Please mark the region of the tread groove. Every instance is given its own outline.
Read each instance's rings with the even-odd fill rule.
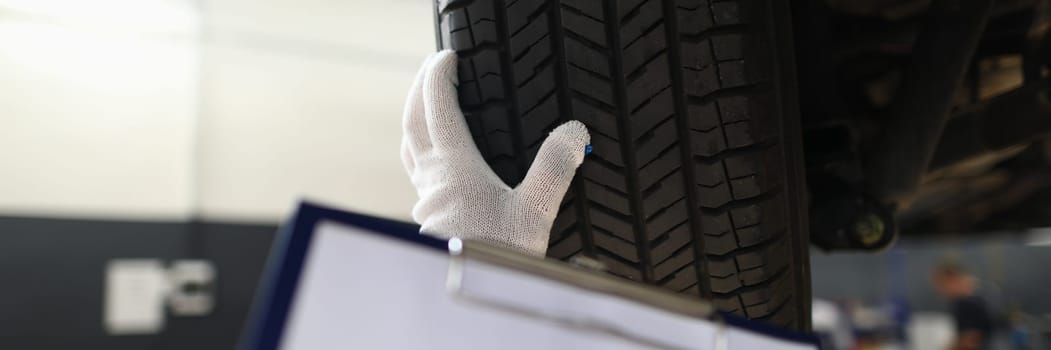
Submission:
[[[704,164],[718,164],[727,159],[739,156],[753,154],[777,146],[777,142],[773,140],[769,140],[764,142],[755,143],[751,145],[734,148],[728,148],[711,155],[692,155],[694,162]]]
[[[620,50],[612,50],[610,61],[615,90],[617,95],[617,127],[620,134],[620,143],[626,167],[630,169],[636,169],[635,164],[634,148],[629,127],[625,77],[623,67],[623,59]],[[614,48],[621,47],[619,29],[615,19],[619,17],[617,9],[618,1],[603,1],[606,18],[608,46]],[[633,213],[642,213],[642,203],[638,187],[638,174],[630,171],[625,174],[629,196],[629,204]],[[649,252],[643,244],[638,244],[636,248],[638,257],[642,263],[641,269],[642,281],[653,282],[653,265],[646,263],[651,261]],[[639,220],[631,220],[637,242],[646,242],[646,226]]]
[[[672,78],[672,84],[674,109],[681,144],[688,145],[680,148],[682,164],[687,165],[692,164],[692,159],[690,147],[691,143],[689,123],[689,116],[686,106],[686,90],[682,75],[677,71],[684,67],[681,61],[681,46],[678,20],[674,0],[662,0],[662,9],[665,19],[665,31],[670,74]],[[692,215],[688,215],[687,220],[691,234],[689,245],[693,251],[694,257],[704,257],[705,250],[702,223]],[[683,180],[688,208],[698,208],[697,191],[693,186],[695,177],[693,166],[682,166]],[[706,259],[695,259],[693,264],[696,275],[698,288],[702,298],[710,299],[712,296],[707,278],[708,272]]]
[[[734,238],[737,247],[740,247],[740,240],[737,234],[736,225],[732,215],[727,218],[729,222]],[[716,113],[720,126],[724,123],[721,111],[718,104],[715,104]],[[718,65],[712,65],[716,72],[716,76],[719,81],[719,86],[722,87],[722,79]],[[729,173],[724,161],[721,165],[724,178],[730,178]],[[742,293],[735,293],[741,305],[744,306],[745,304]],[[709,40],[707,45],[711,53],[712,57],[716,57],[716,53],[711,45]],[[736,270],[740,272],[741,268],[739,262],[734,258],[734,265]],[[724,143],[727,141],[725,129],[720,128]],[[745,317],[749,317],[747,308],[743,308],[740,310],[744,315]],[[712,11],[712,5],[709,1],[709,11]],[[710,30],[706,32],[709,36],[714,31]],[[712,294],[714,295],[717,293],[713,291]]]
[[[699,207],[702,212],[712,215],[717,215],[725,213],[734,209],[739,209],[753,205],[757,205],[767,200],[777,198],[781,193],[781,188],[775,188],[751,197],[731,200],[717,207],[709,207],[701,206]]]
[[[650,25],[646,28],[636,37],[623,46],[624,49],[630,48],[632,46],[637,42],[645,38],[649,33],[653,31],[658,27],[664,24],[664,20],[660,20]]]
[[[582,10],[571,6],[563,2],[561,5],[562,8],[570,11],[577,15],[590,19],[596,22],[602,23],[605,22],[601,19],[596,18]]]
[[[751,285],[742,285],[725,292],[717,292],[713,291],[712,294],[717,297],[720,296],[731,296],[735,295],[739,298],[741,298],[743,294],[755,291],[761,291],[767,287],[767,283],[758,283]],[[789,269],[787,267],[779,270],[770,276],[767,280],[770,281],[776,280],[787,274]],[[742,298],[741,305],[747,305]]]
[[[692,42],[690,43],[700,42],[715,36],[725,34],[736,34],[744,32],[749,28],[749,24],[730,24],[715,26],[694,34],[684,34],[679,37],[684,42]]]
[[[723,254],[706,253],[703,255],[714,261],[724,261],[745,254],[760,252],[772,245],[778,244],[783,238],[777,236],[782,235],[787,231],[785,230],[780,230],[770,235],[770,237],[760,242],[750,245],[742,247],[739,246],[729,253]],[[739,272],[747,271],[748,269],[739,270]]]
[[[512,153],[516,158],[515,166],[517,167],[519,173],[524,173],[528,167],[523,156],[522,126],[519,118],[510,118]],[[510,60],[510,50],[502,49],[499,54],[501,58],[500,62],[501,68],[501,72],[507,77],[503,81],[504,89],[506,96],[518,96],[517,92],[518,90],[514,85],[514,72]],[[502,43],[510,43],[510,36],[507,30],[508,16],[507,9],[503,0],[494,0],[500,9],[496,11],[497,22],[502,24],[497,27]],[[516,98],[510,98],[507,108],[508,115],[514,116],[518,116],[518,102]],[[506,182],[518,184],[520,177],[505,179]]]
[[[546,2],[541,6],[539,7],[531,13],[526,16],[528,24],[510,34],[509,38],[513,38],[529,27],[537,17],[539,17],[542,13],[546,11],[547,4]],[[506,9],[512,6],[514,2],[500,7]]]
[[[441,8],[439,12],[439,16],[443,16],[450,13],[467,7],[474,3],[474,0],[467,0],[465,1],[452,1],[443,8]]]
[[[636,80],[641,74],[645,72],[648,65],[652,62],[657,60],[661,56],[666,54],[668,49],[664,48],[649,57],[648,57],[634,69],[628,73],[627,80],[632,81]]]
[[[566,37],[568,37],[593,50],[594,51],[598,52],[604,56],[608,56],[607,52],[607,48],[598,43],[597,43],[586,37],[570,30],[566,30],[565,33]]]

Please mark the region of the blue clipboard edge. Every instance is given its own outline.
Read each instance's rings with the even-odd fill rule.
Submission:
[[[271,248],[246,325],[238,349],[278,350],[286,325],[289,311],[295,294],[306,255],[314,234],[314,229],[318,222],[326,220],[364,228],[374,233],[446,252],[449,244],[445,240],[419,234],[419,225],[342,211],[305,201],[300,203],[293,217],[280,228]],[[820,343],[815,335],[802,333],[752,321],[736,315],[720,312],[720,316],[729,326],[745,329],[784,340],[815,345],[820,350]]]
[[[279,228],[265,265],[238,349],[277,349],[284,332],[290,308],[295,295],[303,265],[314,234],[314,229],[320,221],[326,220],[363,228],[375,233],[447,252],[447,241],[419,234],[419,227],[413,224],[347,212],[330,208],[304,201],[300,203],[293,217]]]

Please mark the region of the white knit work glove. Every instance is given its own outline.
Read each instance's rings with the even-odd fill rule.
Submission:
[[[568,122],[553,130],[540,148],[532,165],[523,181],[512,189],[495,174],[481,156],[472,138],[458,103],[456,87],[457,56],[453,51],[445,50],[432,55],[425,61],[410,92],[404,113],[401,152],[403,164],[416,188],[419,199],[413,210],[414,221],[422,225],[421,232],[444,238],[456,237],[467,240],[480,240],[540,257],[546,252],[550,231],[561,201],[578,167],[583,160],[590,137],[584,125],[576,121]]]

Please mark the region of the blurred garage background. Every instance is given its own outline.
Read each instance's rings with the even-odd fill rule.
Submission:
[[[305,198],[356,211],[408,221],[415,194],[403,172],[398,155],[402,102],[421,59],[435,49],[431,3],[411,0],[368,1],[120,0],[0,0],[0,212],[0,348],[229,349],[236,343],[274,232],[299,199]],[[946,258],[959,261],[980,279],[993,305],[1016,324],[1015,332],[1035,334],[1051,332],[1050,229],[1021,232],[967,233],[906,238],[889,251],[877,255],[812,253],[817,325],[839,325],[838,341],[851,347],[941,349],[951,336],[951,320],[929,282],[930,268]],[[105,324],[107,270],[113,260],[152,259],[165,265],[180,259],[204,260],[214,266],[214,306],[203,315],[181,316],[165,311],[161,327],[148,331],[116,332]]]
[[[302,198],[408,221],[415,194],[401,168],[398,151],[402,102],[420,62],[435,47],[430,4],[417,1],[333,1],[1,0],[0,9],[0,193],[0,348],[233,348],[276,226]],[[215,265],[217,302],[211,314],[201,317],[169,317],[160,333],[109,337],[103,324],[104,272],[110,259],[155,258],[167,263],[180,258],[206,259]]]

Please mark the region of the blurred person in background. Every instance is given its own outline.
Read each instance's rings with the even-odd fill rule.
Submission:
[[[965,271],[958,263],[948,261],[936,266],[932,273],[932,283],[939,294],[949,300],[952,315],[955,323],[956,336],[948,349],[957,350],[988,349],[991,342],[994,323],[986,301],[976,293],[977,287],[976,279]]]

